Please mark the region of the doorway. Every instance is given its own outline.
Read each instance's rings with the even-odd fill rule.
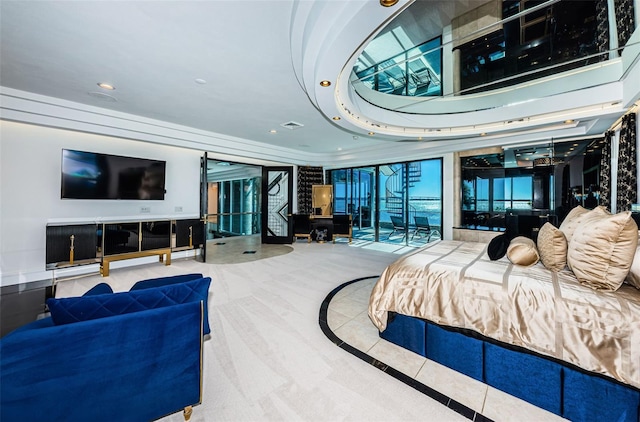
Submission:
[[[206,184],[206,226],[207,240],[238,236],[249,236],[261,233],[261,167],[212,159],[207,159]]]

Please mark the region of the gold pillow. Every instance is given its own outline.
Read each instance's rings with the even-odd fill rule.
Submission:
[[[514,264],[528,267],[536,264],[539,260],[539,255],[534,241],[533,240],[523,236],[519,236],[512,239],[507,249],[507,258]]]
[[[567,241],[567,244],[569,244],[575,231],[582,223],[584,219],[594,215],[607,215],[609,214],[603,206],[599,206],[591,210],[581,207],[583,206],[578,205],[571,210],[560,225],[559,230],[563,232]]]
[[[563,232],[548,222],[540,228],[537,239],[537,247],[541,261],[546,268],[555,272],[563,270],[566,265],[567,259],[567,241]]]
[[[577,279],[582,283],[596,290],[614,291],[618,289],[629,272],[638,244],[638,228],[629,211],[616,214],[608,214],[600,215],[593,213],[577,227],[568,245],[567,262]]]
[[[625,280],[626,283],[631,285],[640,290],[640,244],[636,249],[632,263],[628,274]]]

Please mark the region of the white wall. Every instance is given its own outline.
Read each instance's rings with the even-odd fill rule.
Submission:
[[[0,121],[0,286],[51,278],[51,274],[45,270],[45,230],[47,223],[112,221],[134,219],[185,218],[199,217],[199,189],[201,152],[182,148],[166,146],[105,136],[5,121]],[[63,148],[162,160],[166,161],[166,195],[163,201],[119,200],[61,200],[61,157]],[[149,207],[150,213],[141,213],[141,207]],[[181,213],[175,210],[181,206]]]

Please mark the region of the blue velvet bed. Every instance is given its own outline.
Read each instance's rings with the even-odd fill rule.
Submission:
[[[372,291],[368,314],[384,339],[572,421],[617,421],[638,422],[640,417],[640,340],[640,290],[626,285],[615,292],[596,292],[576,282],[569,270],[557,273],[546,270],[541,264],[528,268],[514,266],[506,257],[496,261],[489,260],[484,244],[449,241],[440,241],[403,257],[387,268]]]

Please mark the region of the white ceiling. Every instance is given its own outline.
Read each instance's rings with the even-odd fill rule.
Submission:
[[[388,140],[403,140],[402,135],[367,137],[365,131],[343,119],[338,124],[330,119],[331,113],[319,110],[322,100],[317,100],[295,70],[295,16],[302,8],[323,7],[326,14],[336,7],[336,22],[343,18],[339,9],[365,4],[358,0],[347,2],[318,0],[101,1],[20,1],[1,0],[0,5],[0,86],[38,94],[266,144],[296,150],[303,154],[323,154],[389,145]],[[454,15],[475,7],[485,0],[457,0],[453,1],[424,1],[415,3],[430,31]],[[606,121],[592,120],[588,126],[600,130],[616,118],[608,114]],[[292,121],[304,126],[290,131],[280,125]],[[100,81],[112,84],[117,89],[108,92],[97,86]],[[407,17],[405,24],[417,31],[420,21]],[[348,57],[344,56],[339,64],[344,66]],[[325,77],[338,79],[336,74]]]
[[[291,61],[289,34],[292,1],[28,1],[4,1],[0,2],[0,82],[2,86],[123,112],[241,138],[307,151],[333,151],[352,139],[352,135],[332,124],[313,106],[297,81]],[[291,120],[303,124],[302,128],[291,130],[279,126]],[[118,101],[112,102],[91,96],[91,91],[110,95]],[[116,87],[115,92],[104,91],[96,85],[100,82],[106,82]],[[198,78],[205,80],[206,84],[195,83]]]

